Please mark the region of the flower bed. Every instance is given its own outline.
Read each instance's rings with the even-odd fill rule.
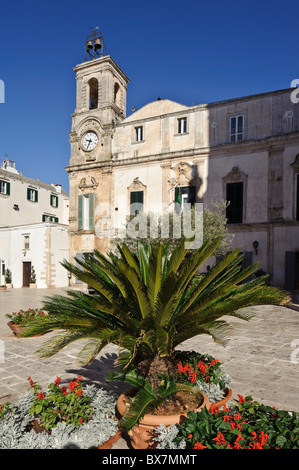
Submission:
[[[299,436],[298,432],[299,422],[299,413],[280,410],[259,403],[250,396],[244,397],[238,394],[239,400],[228,408],[225,406],[221,411],[212,405],[210,411],[205,408],[199,413],[189,412],[187,419],[177,426],[172,426],[168,428],[160,427],[157,431],[157,435],[155,439],[158,443],[157,448],[164,449],[276,449],[299,449]]]
[[[179,374],[178,381],[182,383],[191,383],[207,395],[210,403],[214,403],[223,399],[226,391],[231,385],[232,381],[229,375],[225,371],[224,367],[219,360],[210,355],[200,353],[193,351],[176,351],[175,354]]]
[[[118,422],[115,418],[115,405],[117,397],[93,385],[85,386],[81,381],[81,376],[69,382],[68,386],[59,387],[61,379],[57,377],[54,383],[50,384],[47,392],[43,392],[40,386],[28,378],[33,394],[28,392],[20,396],[19,402],[15,405],[8,403],[0,406],[0,449],[38,449],[89,448],[100,447],[119,431]]]
[[[26,310],[24,310],[20,309],[20,310],[16,312],[12,312],[11,314],[6,314],[5,316],[14,324],[20,325],[24,320],[26,320],[40,316],[45,316],[46,314],[45,312],[40,309],[34,309],[30,308]]]

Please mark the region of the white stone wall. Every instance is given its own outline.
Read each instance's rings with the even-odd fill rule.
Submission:
[[[14,226],[33,223],[38,223],[42,222],[42,215],[46,214],[54,217],[58,217],[59,223],[68,224],[69,198],[65,192],[61,192],[61,186],[56,186],[48,185],[38,181],[30,179],[21,175],[12,173],[12,172],[0,169],[0,180],[7,181],[10,183],[10,195],[0,194],[0,227],[7,226]],[[38,201],[35,202],[27,200],[27,188],[31,188],[38,191]],[[51,206],[50,199],[51,194],[58,197],[58,207]]]
[[[30,261],[35,270],[38,288],[57,287],[68,286],[67,271],[59,264],[64,258],[68,259],[68,227],[64,225],[43,223],[44,224],[31,224],[22,226],[7,228],[0,228],[0,261],[5,263],[5,268],[9,268],[12,273],[12,282],[14,288],[19,288],[23,286],[23,262]],[[29,249],[24,249],[24,235],[29,235],[30,245]],[[1,276],[0,284],[4,284],[4,276]]]

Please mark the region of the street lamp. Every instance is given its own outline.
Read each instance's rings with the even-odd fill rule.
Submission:
[[[253,246],[255,250],[255,254],[257,255],[257,251],[259,244],[259,242],[258,241],[254,241],[253,244]]]

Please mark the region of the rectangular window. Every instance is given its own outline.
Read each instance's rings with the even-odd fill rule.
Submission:
[[[58,206],[58,196],[54,195],[50,195],[50,205],[53,207],[57,208]]]
[[[9,195],[10,195],[10,183],[6,181],[0,180],[0,194]]]
[[[230,141],[232,142],[236,142],[244,140],[244,117],[245,116],[242,115],[238,116],[234,116],[230,118]]]
[[[28,250],[30,249],[30,236],[28,235],[23,235],[23,249]]]
[[[79,195],[78,198],[78,230],[94,230],[94,194],[93,194]]]
[[[186,133],[187,131],[187,118],[185,117],[183,118],[179,118],[178,121],[178,133],[181,134]]]
[[[52,216],[47,214],[43,214],[42,217],[42,221],[45,222],[53,222],[58,223],[59,221],[58,217]]]
[[[297,186],[296,191],[297,189],[296,194],[296,220],[299,221],[299,174],[297,174]]]
[[[140,126],[135,128],[135,141],[138,142],[143,141],[143,126]]]
[[[38,202],[38,191],[34,189],[30,188],[27,188],[27,200],[34,202]]]
[[[175,203],[176,203],[175,207],[176,211],[180,212],[180,211],[184,210],[184,206],[187,204],[191,204],[192,207],[195,203],[196,195],[195,186],[188,186],[186,187],[176,187],[175,190]]]
[[[141,211],[143,211],[144,199],[144,192],[142,191],[132,191],[130,194],[130,215],[135,215],[139,213]]]
[[[226,210],[226,216],[228,225],[229,224],[242,223],[243,219],[243,182],[238,182],[234,183],[227,183],[226,190],[226,200],[229,204]]]

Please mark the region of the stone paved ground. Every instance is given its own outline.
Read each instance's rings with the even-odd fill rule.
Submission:
[[[264,306],[253,308],[257,316],[249,322],[233,319],[230,322],[234,328],[234,333],[225,349],[206,336],[198,336],[184,343],[180,349],[191,349],[210,354],[219,359],[225,366],[226,370],[233,380],[233,398],[237,398],[237,394],[252,395],[254,399],[277,408],[299,411],[299,311],[285,307]],[[106,383],[105,378],[112,367],[118,351],[117,347],[111,346],[106,347],[98,358],[91,365],[84,367],[77,366],[75,360],[78,353],[85,341],[73,343],[51,358],[38,358],[35,352],[53,333],[34,338],[16,338],[8,327],[5,314],[20,309],[40,307],[44,296],[56,293],[63,293],[65,289],[9,289],[0,293],[0,347],[4,353],[2,360],[0,348],[0,403],[7,401],[15,402],[19,394],[25,392],[28,386],[27,377],[31,376],[34,381],[45,387],[59,375],[64,384],[77,375],[81,375],[84,381],[114,391],[117,395],[127,388],[124,384]],[[121,439],[113,448],[127,448],[125,441]]]

